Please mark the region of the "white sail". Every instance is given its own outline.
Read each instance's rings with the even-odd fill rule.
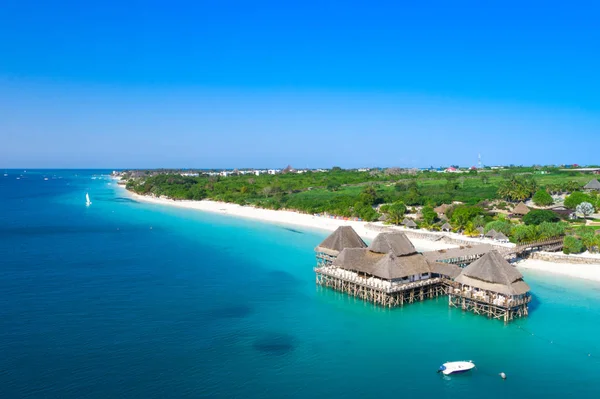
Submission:
[[[92,204],[92,202],[90,200],[89,195],[90,194],[86,193],[86,205],[88,206]]]

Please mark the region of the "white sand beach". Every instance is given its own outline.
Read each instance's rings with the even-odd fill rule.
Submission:
[[[534,259],[526,259],[517,263],[517,267],[524,269],[528,269],[562,275],[570,277],[583,279],[600,282],[600,259],[598,264],[585,264],[565,263],[551,262]]]
[[[136,200],[159,205],[164,205],[215,213],[258,220],[265,222],[295,226],[328,231],[332,231],[343,225],[348,225],[353,227],[358,234],[366,240],[371,240],[378,234],[377,230],[369,229],[366,222],[327,218],[321,217],[289,211],[278,211],[239,205],[228,203],[205,200],[199,201],[175,200],[138,195],[138,194],[127,192]],[[421,251],[425,251],[456,247],[455,245],[422,239],[411,239],[416,248]]]
[[[175,200],[138,195],[127,191],[136,200],[159,205],[173,206],[190,209],[258,220],[271,223],[291,225],[313,229],[332,231],[338,227],[344,225],[352,226],[358,234],[366,240],[371,240],[378,234],[377,230],[368,228],[368,222],[351,221],[321,217],[289,211],[278,211],[207,200],[195,201]],[[526,259],[517,263],[517,268],[530,269],[600,282],[600,257],[597,264],[564,263],[543,261],[534,259]],[[429,251],[457,247],[457,245],[423,239],[410,238],[412,242],[419,251]],[[490,240],[468,239],[467,240],[477,243],[484,243]],[[443,233],[456,238],[467,239],[462,235]]]

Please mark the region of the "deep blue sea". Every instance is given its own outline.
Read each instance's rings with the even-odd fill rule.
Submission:
[[[135,202],[102,171],[7,171],[0,172],[0,398],[339,398],[415,397],[424,398],[485,397],[600,398],[600,284],[542,274],[524,273],[535,294],[529,319],[508,325],[450,308],[443,298],[392,310],[381,309],[315,286],[313,249],[328,233]],[[471,374],[445,378],[435,373],[440,363],[451,360],[474,360],[478,367]],[[85,192],[90,194],[92,205],[85,207]],[[500,371],[509,375],[505,382],[497,376]]]

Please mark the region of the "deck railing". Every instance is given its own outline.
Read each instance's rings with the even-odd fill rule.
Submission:
[[[480,295],[474,295],[472,291],[466,291],[455,288],[448,292],[449,294],[454,296],[472,300],[478,302],[500,307],[507,308],[511,308],[520,306],[529,303],[531,300],[531,295],[521,299],[506,299],[502,301],[498,301],[496,298],[496,302],[487,295],[489,297],[487,298]]]
[[[395,283],[377,279],[376,281],[367,279],[363,277],[359,277],[358,275],[346,276],[341,275],[332,270],[328,270],[325,268],[315,267],[314,271],[321,274],[347,282],[378,290],[389,294],[390,293],[398,292],[427,286],[443,282],[443,279],[439,277],[425,279],[413,282],[403,283]],[[392,284],[389,287],[388,284]]]

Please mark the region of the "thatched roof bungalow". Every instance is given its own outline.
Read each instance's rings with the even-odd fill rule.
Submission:
[[[584,189],[590,191],[600,191],[600,182],[596,179],[594,179],[592,180],[584,186]]]
[[[378,234],[368,248],[371,252],[383,254],[391,253],[397,256],[404,256],[416,254],[418,252],[408,237],[403,232],[387,232]]]
[[[424,256],[418,253],[406,235],[400,232],[380,233],[368,248],[345,248],[333,262],[332,266],[367,276],[372,276],[384,280],[400,283],[406,283],[429,278],[436,274],[453,278],[459,274],[460,270],[457,266],[430,261]]]
[[[441,226],[441,230],[443,231],[450,232],[452,230],[452,226],[448,223],[447,222],[445,223]]]
[[[405,227],[410,228],[417,228],[417,225],[414,220],[406,218],[405,218],[402,223]]]
[[[491,238],[493,239],[497,234],[497,233],[494,229],[490,229],[486,234],[485,232],[485,237],[487,238]]]
[[[427,275],[431,272],[429,264],[423,256],[418,254],[406,256],[397,256],[392,253],[381,254],[362,249],[350,248],[343,251],[334,262],[333,265],[344,269],[376,277],[385,280],[394,281],[408,279],[413,276],[419,276]]]
[[[438,216],[439,217],[445,216],[446,211],[452,206],[447,204],[443,204],[435,208],[434,209],[434,210]]]
[[[497,251],[493,250],[468,266],[464,268],[459,276],[454,280],[464,287],[481,291],[485,291],[487,295],[500,294],[515,299],[526,295],[530,291],[530,287],[523,279],[523,277],[519,271],[508,263]]]
[[[523,216],[530,212],[530,209],[522,202],[521,202],[513,208],[512,212],[514,215]]]
[[[334,256],[338,256],[341,251],[346,248],[366,248],[367,245],[351,226],[340,226],[316,247],[314,251]]]
[[[340,226],[315,248],[317,263],[318,266],[323,266],[330,265],[341,252],[346,248],[366,248],[367,245],[351,226]]]
[[[505,243],[509,242],[509,240],[507,236],[501,232],[499,232],[492,238],[496,241],[500,242]]]
[[[477,227],[476,230],[479,234],[479,236],[483,237],[484,235],[484,228],[480,226],[481,227]]]

